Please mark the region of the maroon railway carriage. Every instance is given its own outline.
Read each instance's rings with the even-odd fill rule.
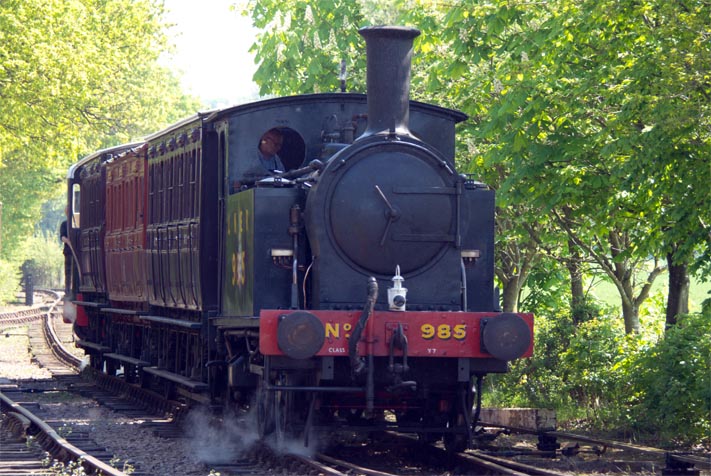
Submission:
[[[68,175],[67,231],[73,254],[71,277],[72,281],[67,288],[72,290],[72,298],[82,302],[86,297],[87,307],[96,307],[95,301],[105,298],[107,291],[105,248],[106,226],[106,162],[119,154],[141,144],[127,144],[98,151],[73,165],[70,169]],[[69,306],[67,313],[72,321],[78,319],[79,327],[88,326],[87,316],[83,306],[78,310],[73,306]],[[79,332],[83,335],[82,328]]]
[[[147,292],[145,259],[146,239],[146,189],[145,185],[146,165],[144,158],[146,146],[142,145],[124,152],[106,163],[106,230],[104,244],[108,300],[116,302],[134,303],[141,308],[146,299]]]

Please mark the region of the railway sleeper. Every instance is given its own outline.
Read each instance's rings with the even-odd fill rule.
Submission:
[[[665,460],[666,465],[662,472],[663,476],[700,476],[700,470],[696,469],[693,462],[685,461],[683,459],[684,454],[666,453]]]

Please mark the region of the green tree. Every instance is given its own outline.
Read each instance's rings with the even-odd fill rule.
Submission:
[[[283,95],[337,91],[339,87],[339,75],[341,61],[345,61],[349,76],[348,80],[349,88],[356,91],[365,91],[365,59],[362,53],[363,43],[357,32],[364,20],[359,3],[351,0],[253,0],[242,9],[243,14],[250,15],[255,26],[261,30],[251,50],[256,53],[255,60],[260,64],[253,78],[260,87],[260,95]]]
[[[702,444],[708,446],[711,442],[711,351],[711,341],[708,337],[711,332],[711,309],[706,308],[703,313],[681,316],[678,325],[668,329],[664,339],[649,347],[631,366],[629,374],[633,391],[629,394],[626,406],[630,412],[630,424],[636,429],[657,437],[664,443]]]
[[[550,216],[565,231],[572,245],[610,277],[620,294],[627,332],[639,330],[638,310],[663,266],[653,266],[639,284],[634,281],[649,256],[663,256],[675,246],[687,253],[674,253],[680,261],[690,263],[704,246],[708,255],[708,238],[709,190],[699,184],[709,182],[708,94],[709,28],[709,7],[698,1],[691,6],[661,2],[576,2],[560,0],[536,7],[508,2],[487,3],[461,2],[447,14],[441,34],[461,58],[472,58],[460,76],[478,78],[472,89],[489,93],[489,101],[482,101],[476,136],[481,139],[484,161],[509,171],[500,191],[513,203],[524,203]],[[678,122],[673,120],[674,111],[685,108]],[[685,170],[697,175],[683,179]]]
[[[0,3],[0,157],[0,199],[3,203],[2,253],[7,256],[32,230],[32,224],[38,220],[40,203],[58,194],[68,166],[88,151],[134,139],[195,111],[198,102],[183,95],[176,76],[158,63],[159,55],[168,50],[162,0],[7,0]]]

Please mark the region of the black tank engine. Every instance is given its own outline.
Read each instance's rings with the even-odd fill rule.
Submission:
[[[94,368],[178,398],[221,406],[252,405],[261,435],[308,435],[313,431],[395,429],[417,433],[429,441],[442,438],[450,449],[462,449],[471,441],[484,374],[506,371],[509,361],[532,355],[533,316],[499,312],[494,285],[494,191],[457,172],[454,161],[455,125],[467,118],[459,112],[409,100],[410,59],[417,30],[397,27],[362,28],[368,52],[368,94],[307,95],[272,99],[199,114],[136,143],[96,152],[71,167],[68,178],[69,234],[74,254],[72,290],[66,309]]]

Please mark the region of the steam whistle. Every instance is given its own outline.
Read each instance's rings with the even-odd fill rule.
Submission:
[[[396,273],[392,280],[394,286],[388,289],[388,295],[389,309],[393,311],[405,311],[406,305],[407,288],[402,287],[402,283],[404,279],[400,274],[400,268],[398,264],[396,267]]]

